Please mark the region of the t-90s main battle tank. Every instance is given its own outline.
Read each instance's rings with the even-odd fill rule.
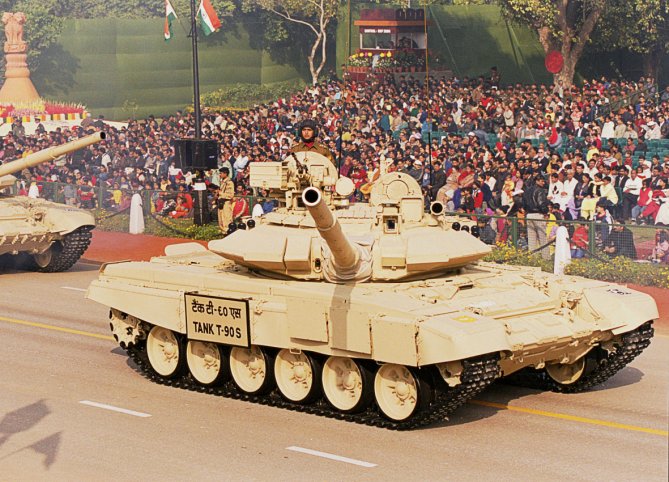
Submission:
[[[3,190],[10,188],[16,184],[16,179],[12,174],[57,158],[105,139],[105,132],[98,132],[59,146],[55,146],[29,155],[23,158],[0,165],[0,255],[29,255],[32,261],[26,265],[44,272],[57,272],[66,270],[75,264],[90,244],[91,232],[95,225],[95,219],[91,213],[77,208],[40,199],[2,194]]]
[[[649,344],[658,310],[652,298],[622,286],[570,276],[557,277],[534,269],[490,264],[479,261],[491,248],[468,233],[454,229],[443,214],[443,206],[436,202],[426,214],[420,188],[410,176],[400,173],[386,173],[373,185],[369,203],[348,205],[352,181],[338,177],[334,166],[323,156],[301,153],[281,163],[251,163],[251,183],[279,201],[280,207],[220,240],[211,241],[207,249],[195,244],[167,247],[166,255],[147,262],[110,263],[101,267],[99,278],[90,285],[87,297],[110,307],[110,324],[113,335],[149,378],[158,382],[387,428],[408,429],[439,421],[502,376],[528,370],[537,386],[568,392],[585,390],[617,373]]]

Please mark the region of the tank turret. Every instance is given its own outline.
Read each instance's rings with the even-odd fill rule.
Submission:
[[[425,202],[419,185],[411,176],[398,172],[384,173],[372,186],[369,203],[348,204],[349,190],[343,178],[337,178],[335,168],[327,158],[310,153],[292,167],[286,163],[251,163],[251,183],[269,190],[269,196],[281,201],[279,208],[259,219],[254,229],[238,231],[224,239],[210,242],[209,249],[239,264],[271,274],[306,280],[322,279],[337,283],[369,281],[390,281],[429,277],[457,269],[481,258],[490,252],[491,248],[466,232],[453,229],[444,216],[444,207],[439,203],[432,203],[429,214],[424,211]]]
[[[107,135],[103,132],[98,132],[79,139],[34,153],[22,158],[0,165],[0,251],[0,255],[19,255],[15,258],[19,267],[36,269],[47,272],[56,272],[68,269],[75,264],[90,244],[91,232],[95,225],[95,219],[92,213],[75,207],[23,196],[10,196],[2,194],[2,190],[15,185],[17,179],[12,174],[54,159],[103,140]]]
[[[46,162],[54,160],[66,154],[70,153],[101,141],[106,138],[106,133],[101,131],[58,146],[54,146],[37,152],[16,160],[0,165],[0,189],[13,186],[17,179],[10,175],[40,164]]]

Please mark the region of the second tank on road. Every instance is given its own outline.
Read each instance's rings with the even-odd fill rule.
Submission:
[[[17,179],[12,175],[23,170],[46,162],[104,140],[106,136],[104,132],[98,132],[59,146],[55,146],[29,155],[23,158],[0,165],[0,256],[7,255],[22,256],[29,260],[23,267],[33,268],[43,272],[57,272],[67,270],[77,262],[89,245],[95,223],[93,214],[85,210],[40,199],[3,194],[3,190],[8,190],[16,184]]]

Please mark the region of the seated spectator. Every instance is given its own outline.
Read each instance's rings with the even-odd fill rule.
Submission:
[[[189,209],[185,206],[185,197],[178,196],[176,199],[176,204],[173,210],[169,213],[169,217],[175,219],[187,217],[189,213]]]
[[[624,220],[618,220],[613,226],[609,235],[604,243],[604,252],[608,254],[611,257],[624,256],[632,259],[636,259],[637,255],[633,235],[631,231],[624,225]]]
[[[651,257],[651,261],[657,263],[669,263],[669,231],[665,230],[657,230],[655,238],[655,245],[653,249]]]
[[[482,216],[477,219],[477,225],[479,229],[479,236],[480,240],[487,244],[491,245],[495,244],[497,234],[491,226],[488,218]]]

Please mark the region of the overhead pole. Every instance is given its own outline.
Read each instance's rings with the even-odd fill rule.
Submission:
[[[198,46],[198,34],[196,24],[196,7],[195,0],[190,0],[191,18],[191,30],[192,52],[193,85],[195,126],[195,139],[201,139],[201,111],[200,100],[199,77]]]

